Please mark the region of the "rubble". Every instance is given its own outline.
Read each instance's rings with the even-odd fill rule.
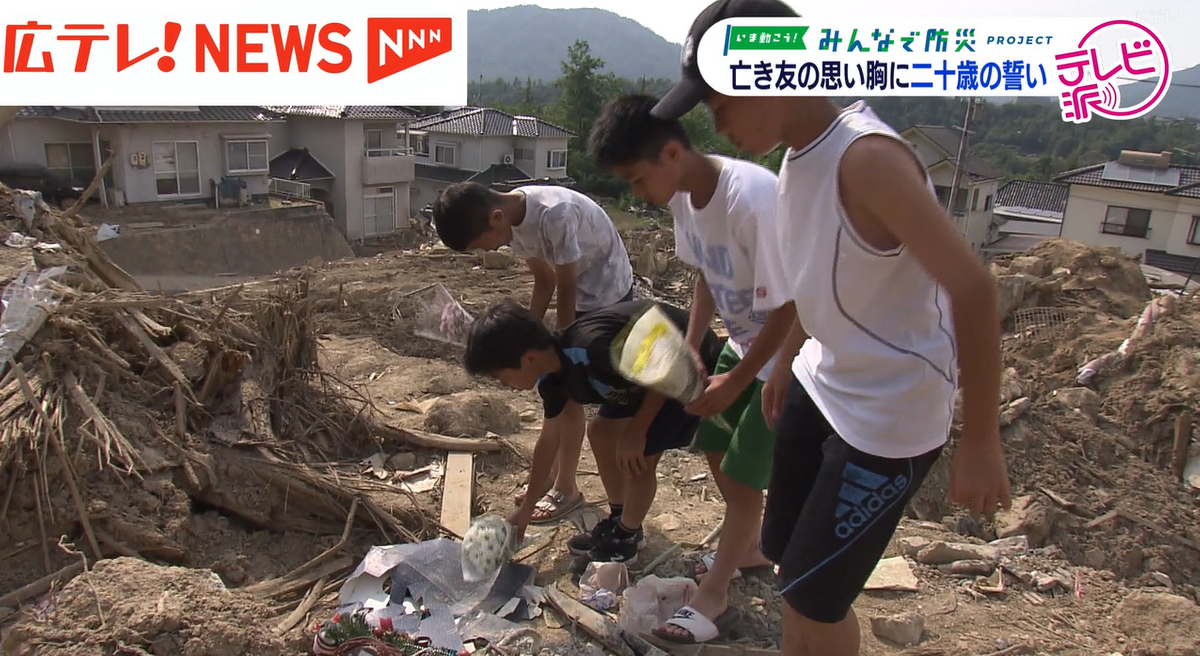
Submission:
[[[918,613],[911,612],[887,617],[872,617],[870,621],[872,630],[875,636],[901,646],[909,646],[918,644],[921,640],[925,625],[925,617]]]

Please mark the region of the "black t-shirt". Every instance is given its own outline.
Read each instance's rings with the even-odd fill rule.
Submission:
[[[621,376],[613,366],[611,352],[612,343],[631,322],[655,302],[648,300],[621,302],[602,309],[589,312],[556,334],[559,355],[562,365],[561,371],[543,377],[537,384],[543,402],[545,418],[552,419],[561,413],[569,400],[585,405],[603,404],[635,410],[640,407],[646,389]],[[700,351],[709,372],[713,371],[724,343],[710,328],[706,332]],[[689,319],[689,311],[660,303],[660,308],[682,332],[686,332]]]

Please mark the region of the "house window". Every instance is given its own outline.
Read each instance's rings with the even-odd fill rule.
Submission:
[[[366,130],[364,133],[364,148],[368,157],[376,157],[383,156],[383,134],[381,130]]]
[[[409,135],[409,146],[414,152],[414,154],[427,157],[429,154],[429,139],[428,135]]]
[[[978,207],[979,195],[979,188],[974,189],[972,194],[971,209],[970,211],[973,212],[977,211]]]
[[[266,173],[269,169],[268,145],[266,140],[227,141],[227,173],[234,174]]]
[[[992,206],[992,195],[988,194],[985,199],[983,210],[986,211],[990,210]]]
[[[1191,221],[1191,223],[1188,234],[1187,243],[1193,245],[1200,245],[1200,215],[1193,215]]]
[[[158,197],[201,196],[201,182],[198,141],[180,141],[178,142],[156,142],[152,143],[153,166]]]
[[[534,149],[522,148],[514,148],[514,157],[516,160],[527,161],[534,161],[536,156]]]
[[[968,192],[965,188],[959,188],[958,192],[955,196],[955,203],[956,209],[954,214],[960,216],[966,213]],[[947,186],[935,185],[935,190],[939,203],[948,211],[949,198],[951,189]]]
[[[70,142],[68,143],[46,143],[44,147],[47,168],[52,172],[80,186],[90,185],[97,171],[94,155],[93,145],[88,142]]]
[[[395,224],[395,200],[394,187],[379,187],[364,189],[364,207],[363,211],[364,227],[364,237],[372,237],[393,232]]]
[[[435,163],[448,166],[456,166],[456,161],[457,147],[451,144],[444,144],[440,143],[435,145],[434,158]]]
[[[1151,210],[1114,206],[1109,206],[1106,213],[1105,218],[1101,226],[1101,233],[1139,238],[1147,238],[1150,228],[1149,224],[1151,214]]]
[[[558,169],[565,168],[567,163],[567,150],[552,150],[547,152],[547,167],[553,169]]]

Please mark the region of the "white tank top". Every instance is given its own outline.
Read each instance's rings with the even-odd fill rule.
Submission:
[[[880,457],[901,458],[917,456],[944,444],[948,437],[957,382],[957,357],[948,296],[905,246],[881,253],[860,239],[848,221],[840,197],[838,172],[843,154],[854,141],[868,135],[882,135],[906,142],[861,101],[844,110],[836,122],[808,147],[787,152],[779,183],[779,265],[784,271],[781,289],[789,289],[802,324],[811,337],[792,364],[794,373],[834,429],[853,447]]]

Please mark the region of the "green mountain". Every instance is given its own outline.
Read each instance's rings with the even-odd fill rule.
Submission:
[[[1171,85],[1167,90],[1165,96],[1150,114],[1151,116],[1167,118],[1200,118],[1200,64],[1174,73],[1171,77]],[[1154,89],[1155,81],[1139,81],[1120,86],[1122,105],[1129,105],[1145,99]]]
[[[577,40],[588,41],[592,55],[605,61],[604,72],[631,79],[650,78],[678,78],[681,45],[670,42],[635,21],[601,9],[548,9],[530,5],[470,11],[468,15],[468,70],[471,80],[518,79],[523,81],[527,78],[552,82],[561,76],[560,62],[565,59],[568,47]]]

